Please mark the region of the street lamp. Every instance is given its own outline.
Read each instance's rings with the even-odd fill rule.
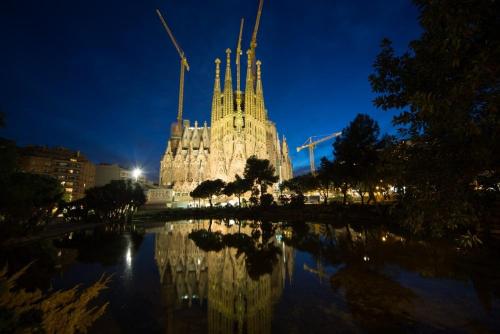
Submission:
[[[135,180],[135,182],[137,182],[139,177],[142,175],[143,171],[139,168],[135,168],[132,172],[132,175]]]

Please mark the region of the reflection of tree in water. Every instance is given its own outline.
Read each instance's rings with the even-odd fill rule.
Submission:
[[[219,231],[213,232],[209,230],[203,229],[193,231],[189,234],[189,238],[195,242],[196,246],[205,251],[219,251],[225,248],[232,248],[236,249],[236,257],[245,256],[245,263],[248,274],[252,279],[257,280],[262,275],[272,273],[274,266],[277,262],[278,258],[281,254],[281,250],[276,244],[273,239],[276,230],[276,226],[268,222],[261,222],[263,223],[252,224],[252,232],[248,235],[240,232],[234,233],[226,233],[224,234]]]
[[[276,238],[274,226],[266,226],[262,228],[262,224],[252,224],[214,221],[214,225],[205,220],[204,222],[167,224],[156,236],[156,257],[166,301],[167,313],[167,332],[202,330],[194,325],[195,321],[190,321],[196,311],[193,303],[197,298],[202,307],[197,316],[206,318],[209,333],[269,333],[271,329],[272,306],[280,297],[288,270],[293,268],[293,253],[291,248],[286,246]],[[188,280],[198,270],[201,275],[195,275],[196,280]],[[191,291],[198,291],[198,295],[193,295]]]
[[[486,311],[491,310],[492,297],[499,291],[498,269],[492,269],[492,256],[487,256],[481,251],[477,254],[461,254],[451,243],[412,241],[388,232],[382,227],[356,229],[349,225],[335,228],[331,225],[298,223],[290,224],[294,232],[284,240],[296,249],[308,252],[317,260],[336,267],[337,271],[330,273],[330,282],[333,289],[343,294],[350,312],[358,325],[369,331],[392,330],[405,331],[415,320],[411,319],[418,298],[413,291],[403,286],[390,276],[391,267],[417,273],[424,278],[442,278],[467,282],[471,280],[478,296]],[[325,273],[305,268],[319,276]]]
[[[31,290],[37,288],[43,290],[47,290],[50,286],[50,279],[57,271],[61,260],[67,260],[58,257],[58,249],[54,247],[52,241],[48,240],[44,240],[39,242],[8,249],[1,249],[0,254],[0,269],[7,265],[8,269],[11,274],[20,270],[27,265],[31,263],[27,270],[27,274],[21,276],[17,283],[22,287]],[[73,252],[69,258],[74,260],[75,256]]]
[[[104,227],[70,233],[64,236],[50,240],[43,240],[38,242],[7,249],[3,249],[0,253],[0,266],[8,264],[9,273],[15,272],[31,263],[27,270],[27,274],[20,277],[17,283],[22,287],[31,290],[36,288],[43,291],[51,288],[51,280],[57,272],[65,270],[77,261],[87,263],[99,263],[105,265],[114,265],[122,261],[125,250],[130,249],[132,257],[135,251],[139,249],[143,239],[144,231],[135,230],[131,227],[126,227],[118,225],[109,225]]]
[[[402,286],[398,283],[385,275],[371,269],[365,263],[348,263],[331,277],[331,282],[332,288],[336,291],[342,290],[354,320],[360,324],[363,328],[370,330],[385,331],[398,329],[408,321],[407,316],[412,307],[412,301],[415,296],[411,290]]]
[[[59,240],[55,240],[56,247],[66,249],[75,249],[78,254],[78,261],[85,263],[99,263],[105,266],[113,266],[123,261],[123,254],[129,249],[131,257],[137,251],[142,243],[144,236],[144,231],[122,225],[117,224],[104,227],[97,227],[92,230],[81,231],[72,233]]]

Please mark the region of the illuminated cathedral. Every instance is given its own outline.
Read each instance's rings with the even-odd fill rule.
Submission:
[[[235,58],[236,70],[236,87],[233,89],[233,82],[231,58],[231,50],[227,48],[223,86],[221,86],[221,60],[215,59],[215,78],[212,101],[210,125],[179,119],[177,124],[173,124],[167,146],[160,165],[160,186],[171,188],[176,192],[186,194],[204,180],[213,179],[221,179],[227,182],[233,180],[236,174],[242,176],[247,159],[254,155],[261,159],[268,159],[275,169],[280,181],[292,178],[292,165],[286,138],[278,135],[275,123],[270,120],[264,97],[262,78],[262,63],[255,58],[256,38],[261,10],[260,6],[250,48],[246,53],[247,59],[244,91],[240,88],[241,26],[239,40]]]

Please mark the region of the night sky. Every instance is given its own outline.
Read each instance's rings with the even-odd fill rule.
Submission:
[[[243,44],[247,50],[259,0],[140,0],[78,0],[44,1],[2,0],[0,4],[0,108],[6,115],[6,128],[0,130],[0,136],[12,139],[22,146],[31,144],[66,147],[81,151],[94,162],[119,163],[126,166],[142,165],[150,178],[156,182],[161,158],[165,149],[170,125],[176,118],[178,99],[179,58],[155,13],[157,6],[162,11],[188,59],[192,70],[186,74],[184,119],[209,121],[214,77],[214,58],[224,59],[226,47],[235,50],[240,18],[245,17]],[[302,144],[310,135],[325,135],[342,129],[359,113],[368,113],[379,122],[382,132],[393,132],[390,113],[377,110],[372,104],[373,95],[367,78],[383,37],[392,39],[397,50],[401,51],[421,33],[417,21],[417,10],[410,0],[322,0],[306,1],[284,0],[265,0],[258,40],[257,56],[262,62],[264,93],[270,118],[276,122],[279,133],[287,137],[295,170],[302,170],[308,163],[306,150],[296,154],[295,147]],[[317,160],[323,155],[331,156],[331,141],[317,148]]]

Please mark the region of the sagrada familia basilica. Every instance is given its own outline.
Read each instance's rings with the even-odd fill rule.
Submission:
[[[261,159],[269,159],[281,181],[292,177],[292,165],[289,155],[289,149],[285,138],[278,135],[275,123],[270,120],[264,97],[262,78],[262,63],[255,58],[256,39],[262,6],[261,0],[250,47],[246,54],[246,77],[244,91],[240,88],[241,40],[243,20],[240,29],[239,39],[235,57],[236,71],[236,88],[233,87],[233,80],[231,58],[231,50],[227,48],[223,86],[221,86],[221,60],[215,59],[215,76],[211,112],[210,127],[206,121],[202,124],[182,119],[183,71],[188,62],[181,50],[181,83],[178,121],[172,125],[170,137],[160,166],[160,186],[171,188],[178,193],[187,194],[201,182],[210,179],[221,179],[226,182],[234,179],[236,174],[242,176],[246,161],[250,156],[254,155]]]

